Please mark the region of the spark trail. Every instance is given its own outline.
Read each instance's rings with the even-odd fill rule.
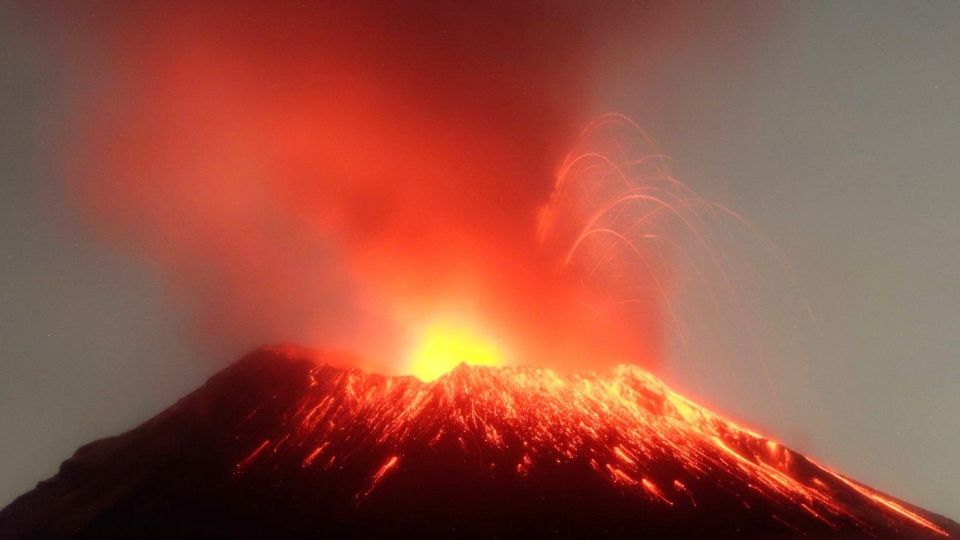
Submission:
[[[560,167],[551,197],[541,210],[538,221],[538,235],[542,248],[553,255],[563,270],[575,275],[592,292],[590,310],[607,321],[626,321],[629,328],[653,328],[644,335],[662,335],[665,342],[678,344],[672,355],[662,348],[653,352],[654,357],[637,359],[649,366],[679,360],[689,365],[693,376],[699,377],[695,363],[708,359],[747,357],[768,389],[771,400],[784,417],[779,395],[755,335],[752,314],[743,294],[746,277],[730,262],[759,255],[765,263],[772,263],[779,280],[793,281],[788,265],[773,244],[739,213],[700,195],[671,172],[670,160],[632,120],[619,114],[605,114],[583,129],[578,143]]]

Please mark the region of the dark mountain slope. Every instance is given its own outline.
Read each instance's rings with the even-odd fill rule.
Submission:
[[[387,377],[325,366],[322,355],[291,347],[260,349],[210,379],[204,386],[133,431],[86,445],[62,465],[59,473],[0,512],[0,538],[580,538],[960,538],[957,524],[866,487],[688,401],[639,368],[623,366],[606,375],[561,376],[545,369],[461,367],[429,384],[410,377]]]

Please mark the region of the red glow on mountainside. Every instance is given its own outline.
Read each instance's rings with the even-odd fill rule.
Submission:
[[[586,373],[563,375],[551,370],[525,367],[498,368],[462,366],[428,384],[411,377],[384,377],[355,370],[343,371],[327,367],[314,367],[304,394],[282,413],[286,424],[277,428],[278,440],[255,440],[247,453],[237,458],[236,473],[243,476],[253,469],[270,470],[282,463],[297,463],[305,471],[348,467],[357,456],[383,455],[375,468],[368,471],[369,485],[357,496],[362,500],[390,480],[391,471],[403,467],[405,455],[425,446],[428,451],[456,452],[493,476],[528,476],[546,467],[584,467],[621,489],[638,493],[650,502],[670,508],[695,508],[705,490],[728,490],[731,497],[756,497],[788,512],[799,511],[805,518],[793,524],[787,513],[772,518],[802,531],[811,519],[831,530],[915,527],[946,537],[948,533],[926,518],[896,502],[707,409],[674,392],[642,368],[623,365],[604,374]],[[246,426],[256,424],[256,410],[236,429],[241,441],[257,433]]]

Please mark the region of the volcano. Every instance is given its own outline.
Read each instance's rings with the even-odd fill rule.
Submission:
[[[603,374],[562,375],[543,368],[461,366],[429,384],[411,376],[391,377],[330,367],[343,361],[334,355],[286,346],[259,349],[211,378],[206,384],[154,418],[124,434],[88,444],[63,463],[58,473],[0,511],[0,537],[5,539],[62,538],[514,538],[960,538],[958,524],[870,488],[679,396],[639,367],[621,366]]]

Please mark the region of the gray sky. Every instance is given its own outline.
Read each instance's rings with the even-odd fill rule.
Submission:
[[[956,318],[960,295],[960,3],[800,2],[786,5],[761,26],[724,14],[683,21],[698,39],[668,43],[641,58],[627,36],[613,32],[596,54],[607,55],[593,92],[596,111],[616,110],[632,115],[673,159],[674,173],[704,195],[739,211],[781,250],[793,273],[793,280],[761,279],[744,295],[756,315],[760,357],[776,383],[773,390],[757,384],[757,361],[704,358],[697,363],[699,377],[691,378],[682,366],[672,366],[667,379],[705,402],[783,439],[787,444],[880,489],[956,519],[960,514],[960,429],[960,335]],[[62,196],[60,170],[50,151],[71,99],[65,81],[73,76],[36,33],[18,23],[6,4],[0,8],[0,420],[0,505],[51,474],[80,444],[130,428],[172,403],[242,352],[242,347],[200,357],[180,312],[151,268],[102,244],[82,229]],[[769,406],[772,392],[783,409]],[[805,314],[809,303],[817,324]]]
[[[955,3],[801,2],[786,5],[770,26],[757,29],[744,24],[735,35],[761,37],[762,47],[747,54],[731,53],[738,46],[726,22],[699,27],[701,39],[662,53],[683,69],[663,68],[645,79],[631,78],[623,65],[612,66],[597,102],[632,114],[673,159],[675,174],[709,198],[722,202],[742,213],[782,251],[794,273],[794,283],[764,284],[746,293],[756,310],[761,351],[788,417],[785,423],[773,406],[763,406],[770,393],[757,389],[756,363],[701,358],[699,383],[677,365],[673,382],[709,403],[763,428],[825,463],[893,494],[956,518],[960,515],[960,429],[960,333],[956,317],[960,302],[960,61],[960,5]],[[807,301],[820,324],[811,325],[796,300]],[[670,91],[644,92],[654,86]]]

